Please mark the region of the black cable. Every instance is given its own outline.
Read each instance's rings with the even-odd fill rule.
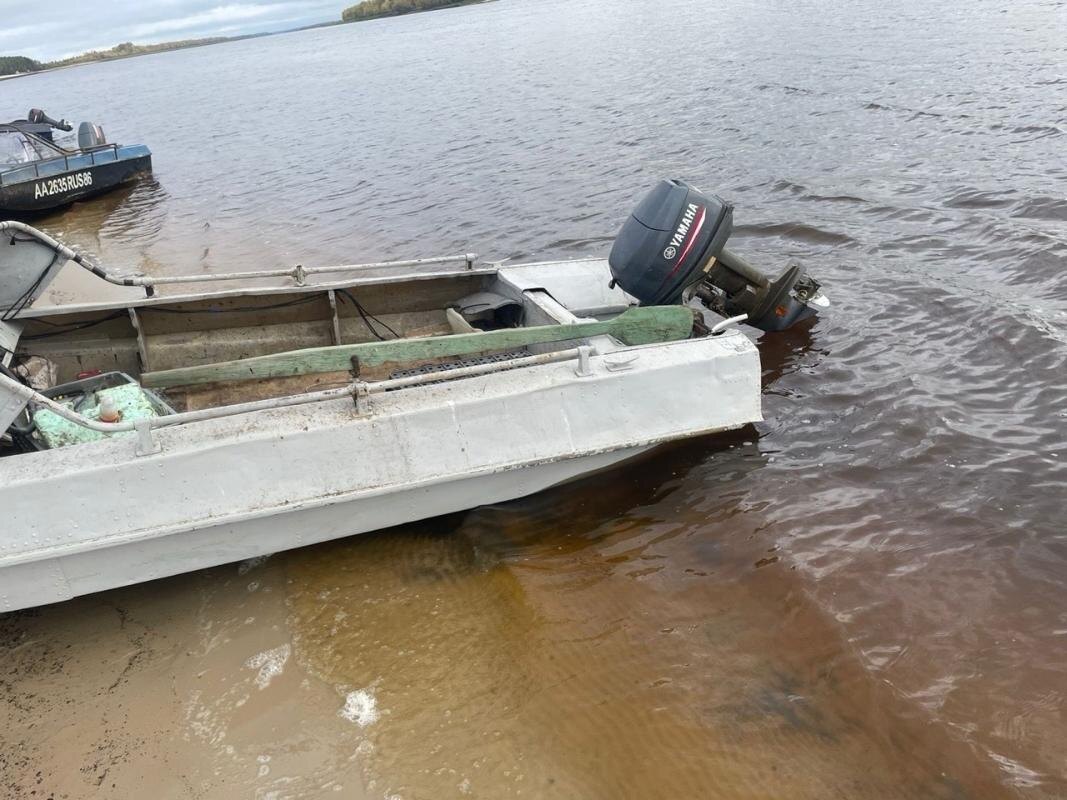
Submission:
[[[12,444],[21,452],[32,452],[36,450],[32,438],[33,424],[28,411],[24,411],[19,413],[9,426],[6,432],[11,436]],[[2,353],[9,353],[14,352],[6,348],[0,347],[0,374],[32,389],[27,377],[20,374],[17,370],[3,365],[2,360]],[[26,413],[27,422],[23,423],[19,419]],[[0,430],[0,436],[6,431]]]
[[[356,305],[356,308],[363,322],[370,332],[380,341],[386,341],[385,337],[378,332],[371,323],[364,309],[360,305]]]
[[[247,312],[270,310],[303,304],[314,301],[319,298],[312,296],[264,306],[254,306],[223,309],[197,309],[183,310],[162,308],[144,307],[138,307],[138,313],[158,313],[179,314]],[[33,340],[52,337],[89,328],[127,315],[122,311],[116,311],[111,314],[96,320],[73,324],[58,324],[42,319],[27,320],[34,323],[57,329],[51,332],[22,336],[23,340]]]
[[[148,306],[138,308],[138,313],[157,313],[181,315],[188,314],[214,314],[234,312],[250,312],[274,310],[314,302],[321,298],[315,295],[304,297],[268,305],[226,308],[192,309],[183,310]],[[42,319],[32,319],[33,323],[55,328],[55,331],[23,336],[22,340],[35,340],[57,336],[85,329],[126,316],[125,312],[117,311],[99,319],[81,323],[62,325]],[[386,323],[366,310],[348,290],[338,290],[338,294],[352,303],[369,331],[380,341],[386,340],[372,324],[371,320],[378,323],[397,339],[402,338],[399,333]],[[39,280],[43,280],[46,270]]]
[[[2,364],[2,357],[0,357],[0,374],[1,374],[24,385],[29,386],[27,380],[17,372],[14,370]],[[12,352],[4,348],[0,348],[7,352]]]
[[[22,311],[54,265],[59,255],[59,251],[54,249],[52,257],[50,262],[27,291],[22,294],[0,317],[0,321],[7,321]],[[10,239],[11,245],[18,243],[27,243],[37,241],[29,237],[20,239],[16,234],[11,234]]]
[[[109,321],[127,316],[126,311],[118,311],[99,319],[67,326],[61,326],[41,320],[33,320],[33,322],[42,323],[57,328],[57,330],[45,333],[30,335],[25,335],[21,337],[24,340],[36,340],[54,337],[81,330],[87,329]]]
[[[196,314],[205,313],[251,312],[277,309],[309,303],[321,299],[316,294],[292,300],[269,305],[227,308],[191,309],[185,310],[147,306],[138,308],[138,313]]]
[[[381,325],[393,335],[397,339],[402,338],[399,334],[386,323],[366,310],[352,294],[348,289],[341,289],[336,292],[353,304],[368,329],[375,337],[381,341],[385,341],[385,337],[381,336],[369,321],[368,317]]]
[[[21,352],[4,347],[0,344],[0,367],[4,359],[8,353],[12,356],[12,365],[17,360],[23,362],[30,358],[39,358],[47,360],[47,357],[37,353],[23,351]]]
[[[56,263],[59,254],[58,251],[53,251],[52,257],[49,263],[39,275],[33,283],[0,317],[0,321],[8,321],[18,315],[29,304],[35,293],[44,281],[50,271]]]

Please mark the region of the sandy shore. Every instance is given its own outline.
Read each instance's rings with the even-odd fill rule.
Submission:
[[[237,565],[81,599],[62,605],[0,617],[5,667],[0,685],[0,795],[10,798],[155,798],[159,800],[220,800],[232,798],[365,797],[358,754],[363,738],[358,712],[344,716],[346,694],[310,676],[298,663],[286,625],[282,569],[270,563]]]

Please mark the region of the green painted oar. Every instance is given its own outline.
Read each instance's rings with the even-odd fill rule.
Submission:
[[[145,373],[140,378],[145,387],[159,387],[278,377],[349,370],[352,357],[358,357],[361,365],[374,366],[389,362],[411,362],[517,348],[533,344],[563,341],[608,334],[629,345],[636,345],[685,339],[690,335],[694,319],[692,310],[683,306],[632,307],[612,320],[511,329],[434,337],[392,340],[298,350],[200,366]]]

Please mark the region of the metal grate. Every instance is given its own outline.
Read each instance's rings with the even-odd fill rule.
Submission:
[[[513,350],[481,356],[470,356],[446,362],[433,363],[414,368],[399,370],[392,372],[389,379],[403,378],[449,371],[460,368],[490,364],[508,361],[513,359],[525,357],[530,355],[527,349],[522,348]],[[440,382],[435,381],[423,385],[430,385]]]

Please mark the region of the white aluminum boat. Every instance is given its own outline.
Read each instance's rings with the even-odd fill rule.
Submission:
[[[747,314],[767,329],[781,328],[826,304],[817,284],[799,272],[771,282],[722,247],[729,232],[729,206],[677,181],[660,185],[626,224],[609,259],[512,265],[482,264],[469,255],[399,262],[191,277],[115,276],[27,225],[0,222],[0,432],[6,431],[0,451],[0,611],[23,608],[520,497],[616,464],[664,442],[729,430],[760,420],[760,360],[754,344],[733,325]],[[659,227],[647,212],[665,204],[672,207]],[[732,318],[706,317],[701,302]],[[258,277],[256,288],[232,284]],[[195,293],[180,287],[209,282]],[[38,367],[36,389],[26,375]]]

